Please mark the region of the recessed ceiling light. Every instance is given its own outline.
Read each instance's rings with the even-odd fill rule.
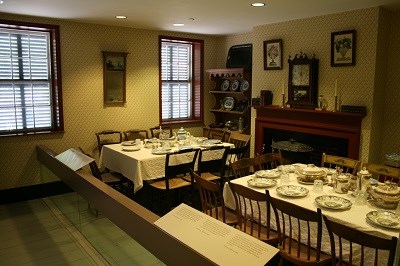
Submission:
[[[251,5],[254,7],[260,7],[265,6],[265,3],[259,3],[261,2],[257,3],[252,3]]]
[[[185,25],[182,23],[174,23],[173,26],[180,27]]]
[[[0,4],[3,4],[5,2],[2,0],[0,0]]]
[[[122,15],[118,15],[114,17],[117,19],[126,19],[127,17]]]

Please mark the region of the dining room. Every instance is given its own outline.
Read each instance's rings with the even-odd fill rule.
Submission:
[[[209,111],[216,103],[210,92],[215,86],[206,69],[225,69],[229,48],[235,45],[252,43],[252,85],[251,98],[259,98],[262,90],[270,90],[273,94],[272,107],[266,107],[283,112],[287,109],[296,116],[303,112],[327,113],[333,121],[341,112],[336,110],[335,98],[338,105],[365,106],[367,111],[360,121],[357,130],[357,140],[349,138],[351,155],[345,155],[365,162],[384,163],[386,155],[400,151],[400,132],[397,107],[400,102],[400,95],[397,89],[400,78],[398,64],[400,58],[399,49],[400,32],[397,26],[400,21],[399,9],[390,9],[374,6],[279,21],[268,24],[255,24],[247,31],[214,35],[187,31],[159,30],[127,27],[122,23],[118,26],[39,16],[32,16],[10,12],[0,9],[0,20],[59,25],[62,85],[63,130],[52,134],[10,134],[5,131],[0,140],[0,152],[4,155],[0,161],[1,171],[0,192],[5,195],[1,203],[12,202],[54,194],[65,188],[59,178],[51,173],[43,170],[37,160],[35,150],[37,145],[45,144],[58,153],[73,148],[81,147],[100,163],[101,155],[95,133],[107,130],[126,131],[132,129],[148,129],[163,124],[160,105],[159,38],[164,36],[202,40],[204,44],[204,57],[202,77],[202,118],[194,123],[166,123],[176,134],[182,126],[194,136],[202,138],[204,128],[215,122],[215,114]],[[302,52],[319,58],[319,71],[318,94],[324,95],[328,104],[327,110],[302,110],[298,112],[282,103],[282,99],[288,96],[289,57]],[[121,104],[105,104],[103,92],[103,74],[104,60],[102,51],[126,53],[126,101]],[[331,67],[331,33],[355,29],[357,39],[355,64],[351,66]],[[262,152],[262,145],[266,139],[263,130],[259,136],[257,112],[263,112],[264,107],[248,107],[252,117],[246,123],[251,135],[249,156]],[[264,68],[264,41],[282,39],[282,68],[271,71]],[[343,120],[357,115],[345,113]],[[328,126],[324,134],[329,136],[331,130]]]

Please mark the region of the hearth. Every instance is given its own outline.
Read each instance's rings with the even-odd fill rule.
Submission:
[[[272,106],[262,106],[256,107],[257,115],[255,125],[255,153],[261,154],[265,146],[265,152],[271,152],[271,145],[273,141],[286,141],[291,139],[309,146],[314,150],[307,154],[302,154],[303,158],[296,158],[299,162],[312,163],[319,165],[321,161],[321,156],[323,152],[335,155],[358,159],[359,155],[359,148],[361,129],[361,122],[364,115],[351,113],[325,111],[321,111],[305,109],[283,108]]]

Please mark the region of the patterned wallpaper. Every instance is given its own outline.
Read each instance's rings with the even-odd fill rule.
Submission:
[[[0,190],[17,187],[32,185],[41,183],[40,167],[36,159],[35,146],[43,143],[58,153],[73,147],[81,147],[98,158],[97,143],[94,133],[102,130],[113,129],[122,131],[135,128],[141,128],[146,129],[158,125],[158,97],[159,93],[158,80],[158,35],[167,35],[203,39],[205,43],[205,69],[214,67],[220,61],[221,37],[203,35],[153,31],[129,28],[70,22],[58,20],[0,14],[1,19],[17,20],[60,25],[64,114],[65,134],[59,134],[0,138],[0,152],[3,156],[0,160]],[[102,51],[128,52],[127,63],[127,103],[122,107],[103,107],[103,84]],[[213,99],[205,89],[205,125],[214,121],[211,113],[206,111],[211,108]],[[193,127],[184,127],[195,135],[202,135],[202,126]],[[205,84],[212,84],[205,73]],[[44,181],[53,181],[51,178]]]
[[[36,159],[35,146],[43,143],[57,152],[61,152],[71,147],[81,147],[90,152],[97,158],[95,132],[107,129],[127,130],[133,128],[149,128],[158,124],[158,34],[204,39],[205,43],[205,69],[225,67],[227,51],[234,44],[253,43],[253,97],[258,96],[261,89],[267,89],[275,91],[274,104],[280,104],[280,87],[283,79],[287,83],[288,71],[287,58],[300,52],[315,54],[320,61],[319,92],[329,100],[329,110],[333,108],[334,83],[337,78],[341,104],[366,105],[368,109],[368,115],[362,122],[362,146],[359,157],[363,160],[377,159],[388,151],[400,151],[400,128],[399,117],[400,95],[398,85],[400,81],[400,30],[398,26],[400,22],[400,12],[392,14],[375,8],[348,12],[254,27],[252,32],[229,36],[214,36],[152,31],[128,28],[70,22],[59,20],[0,14],[0,18],[54,24],[59,24],[61,28],[61,43],[65,133],[59,134],[0,138],[0,152],[3,156],[0,160],[0,190],[42,183],[41,170]],[[127,59],[127,103],[122,107],[103,107],[102,59],[101,51],[129,52]],[[357,29],[357,59],[355,67],[330,67],[330,32]],[[278,71],[264,71],[263,66],[263,40],[283,38],[283,69]],[[215,117],[208,111],[213,105],[215,99],[208,94],[213,85],[205,73],[205,124],[211,123]],[[185,128],[196,135],[201,135],[201,127]],[[388,55],[384,52],[390,35]],[[386,58],[388,58],[387,77],[385,69]],[[50,177],[43,182],[55,180]],[[252,122],[252,132],[254,132],[254,121]],[[252,116],[254,120],[255,114],[253,109]]]

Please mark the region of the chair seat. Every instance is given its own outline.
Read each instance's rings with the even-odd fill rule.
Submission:
[[[122,182],[121,178],[117,175],[113,173],[103,173],[101,176],[102,181],[107,184],[109,185],[118,184]]]
[[[260,237],[258,234],[258,230],[256,230],[254,229],[252,233],[249,229],[249,231],[246,231],[244,232],[262,241],[274,246],[277,246],[279,242],[279,239],[277,231],[270,229],[269,232],[269,238],[267,232],[267,227],[261,225],[260,233]],[[258,226],[258,224],[254,223],[253,225],[254,227]]]
[[[301,262],[303,264],[301,265],[306,265],[307,261],[308,261],[306,256],[307,252],[307,248],[306,245],[300,244],[300,258],[296,258],[298,251],[298,242],[293,240],[292,238],[291,243],[291,254],[293,254],[293,258],[289,253],[289,243],[290,239],[286,237],[285,242],[285,248],[284,250],[282,246],[277,246],[280,250],[279,254],[285,259],[292,262],[296,264]],[[310,259],[311,257],[310,265],[327,265],[332,263],[332,257],[326,253],[320,252],[320,259],[318,264],[315,263],[315,259],[316,255],[316,250],[314,249],[310,249]]]
[[[191,183],[183,179],[184,178],[176,177],[178,178],[173,178],[169,179],[169,189],[174,189],[184,187],[191,186]],[[161,179],[163,180],[153,181],[155,182],[149,182],[149,185],[155,188],[163,190],[167,190],[166,185],[165,179]]]
[[[219,176],[215,175],[211,173],[205,172],[207,173],[201,173],[201,178],[202,178],[209,181],[219,180],[222,178]]]

